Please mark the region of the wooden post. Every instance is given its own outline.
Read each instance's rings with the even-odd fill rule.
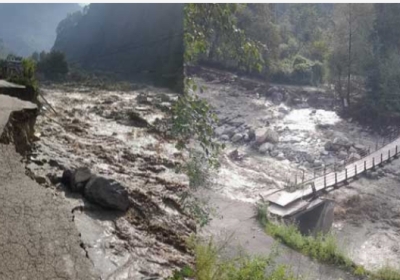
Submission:
[[[337,173],[335,171],[335,185],[337,185]]]
[[[348,177],[347,168],[345,168],[345,181],[347,181]]]
[[[390,159],[390,149],[388,149],[388,162]]]
[[[373,167],[372,165],[373,169],[375,168],[375,157],[373,157],[372,162]]]
[[[326,176],[324,174],[324,188],[326,188]]]
[[[395,152],[396,156],[398,152],[398,146],[396,145]]]
[[[305,171],[303,168],[302,173],[302,185],[304,183],[305,175]]]
[[[380,164],[382,164],[383,160],[383,154],[381,152],[381,159]]]
[[[368,170],[366,168],[366,160],[364,160],[364,171]]]
[[[355,165],[355,175],[357,175],[357,165]]]
[[[311,186],[313,192],[313,196],[316,197],[316,192],[315,183],[313,182],[312,181]]]

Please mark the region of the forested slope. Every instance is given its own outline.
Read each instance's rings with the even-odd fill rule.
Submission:
[[[57,39],[53,49],[64,52],[69,62],[76,63],[86,69],[106,71],[122,74],[130,78],[138,78],[142,81],[146,79],[165,85],[176,87],[182,84],[183,70],[183,4],[91,4],[84,12],[72,15],[61,22],[57,29]]]

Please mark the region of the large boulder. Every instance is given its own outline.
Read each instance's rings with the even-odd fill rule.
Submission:
[[[342,147],[349,148],[352,146],[352,142],[346,137],[342,135],[337,135],[334,139],[332,143],[335,145]]]
[[[226,135],[225,134],[229,136],[230,137],[232,137],[235,133],[235,128],[233,127],[227,127],[222,133],[222,135]]]
[[[259,134],[256,134],[256,139],[255,144],[258,146],[262,145],[263,143],[267,142],[275,144],[279,142],[279,137],[278,133],[272,130],[272,129],[268,129],[264,132],[260,132]]]
[[[279,88],[275,86],[272,86],[274,87],[270,87],[267,91],[266,94],[267,96],[271,96],[274,92],[278,92],[279,90]]]
[[[128,193],[126,189],[119,183],[111,179],[107,179],[103,177],[97,176],[93,176],[86,185],[84,193],[85,198],[90,201],[97,204],[109,209],[125,211],[129,208],[129,202]]]
[[[242,141],[243,135],[239,133],[237,133],[233,135],[231,139],[232,142],[235,143],[240,141],[241,139]]]
[[[353,162],[361,159],[361,156],[359,154],[355,153],[351,153],[349,156],[348,160],[351,162]]]
[[[284,99],[284,95],[280,92],[273,92],[271,96],[271,98],[272,102],[276,105],[280,105],[283,101]]]
[[[340,151],[338,155],[338,158],[341,159],[346,159],[347,157],[347,152],[343,151]]]
[[[224,141],[228,141],[229,139],[229,135],[225,134],[221,136],[221,140]]]
[[[345,149],[345,150],[349,149],[352,145],[352,143],[345,137],[336,137],[332,140],[334,141],[329,141],[325,143],[325,150],[327,151],[336,152]]]
[[[265,154],[268,152],[272,151],[274,149],[274,145],[270,143],[265,143],[261,145],[258,150],[260,153]]]
[[[365,146],[360,144],[356,144],[355,146],[354,144],[354,147],[357,151],[359,154],[364,154],[368,153],[369,149],[369,148]]]

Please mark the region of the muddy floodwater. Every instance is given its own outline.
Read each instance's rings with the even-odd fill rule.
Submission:
[[[45,104],[45,112],[37,120],[37,139],[34,150],[27,163],[27,169],[34,179],[48,187],[55,187],[71,204],[71,208],[84,204],[81,197],[70,194],[60,186],[51,184],[52,177],[61,174],[63,169],[86,165],[95,172],[119,181],[128,187],[135,209],[123,216],[115,216],[89,205],[86,210],[74,212],[74,221],[81,234],[82,245],[95,267],[98,274],[109,279],[161,279],[171,274],[174,269],[194,260],[185,247],[185,237],[194,232],[193,221],[181,211],[176,193],[187,187],[188,179],[174,170],[182,155],[175,148],[173,142],[148,129],[148,124],[153,127],[163,118],[177,95],[166,90],[148,87],[127,91],[110,91],[72,86],[43,88],[46,98],[57,113]],[[369,149],[373,149],[379,136],[370,129],[340,117],[329,103],[329,92],[316,88],[273,86],[266,87],[258,82],[248,82],[229,73],[205,69],[196,75],[196,82],[206,87],[200,95],[211,103],[220,119],[215,139],[228,145],[221,155],[221,168],[212,176],[213,187],[203,191],[202,195],[216,211],[210,224],[201,230],[201,234],[219,241],[231,239],[225,250],[227,255],[233,255],[242,250],[254,255],[267,255],[276,247],[280,253],[278,261],[292,266],[294,273],[310,279],[333,280],[355,278],[337,268],[320,264],[279,244],[261,229],[254,218],[254,205],[260,198],[281,190],[296,180],[306,180],[321,173],[323,169],[342,165]],[[399,266],[400,222],[400,161],[395,159],[391,164],[325,196],[335,201],[335,217],[332,231],[336,234],[341,248],[356,262],[374,270],[386,265]],[[267,133],[273,143],[264,143],[258,146],[252,144],[259,133]],[[310,96],[318,97],[311,102]]]
[[[205,98],[214,106],[219,117],[223,121],[217,129],[221,141],[227,144],[222,161],[222,166],[215,181],[218,191],[239,208],[249,207],[262,197],[266,197],[293,182],[310,179],[315,175],[321,175],[325,166],[328,170],[334,166],[339,167],[364,153],[360,150],[373,150],[382,138],[370,128],[363,127],[351,120],[344,120],[334,110],[333,106],[310,105],[310,95],[318,95],[323,104],[329,94],[325,89],[277,86],[271,91],[266,93],[262,87],[248,86],[231,74],[206,69],[197,75],[197,81],[208,89],[199,95]],[[363,265],[368,269],[375,270],[387,265],[400,268],[400,253],[399,249],[400,239],[400,207],[398,203],[400,196],[400,160],[396,160],[383,168],[324,196],[335,200],[335,215],[332,231],[336,235],[342,250],[357,263]],[[258,150],[252,146],[251,141],[246,141],[246,134],[251,130],[256,131],[270,129],[279,134],[279,142],[268,146],[269,152]],[[236,229],[232,229],[232,221],[226,220],[226,227],[221,226],[223,219],[216,226],[220,232],[229,229],[234,232],[240,227],[240,223],[236,223]],[[343,142],[348,147],[335,151],[327,149],[327,142]],[[241,159],[233,159],[228,155],[236,149]],[[296,104],[288,104],[290,97],[298,99]],[[245,135],[238,142],[238,135]],[[243,248],[247,241],[243,240]]]

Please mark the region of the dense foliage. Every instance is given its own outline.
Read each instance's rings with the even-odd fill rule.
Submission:
[[[68,62],[90,72],[107,72],[111,75],[118,74],[120,78],[143,83],[150,83],[160,86],[168,87],[179,92],[183,91],[183,4],[152,4],[146,3],[138,5],[127,3],[92,3],[84,8],[82,12],[73,13],[60,22],[56,30],[57,36],[52,49],[65,53]]]
[[[304,85],[318,85],[329,84],[333,85],[335,94],[342,105],[343,111],[364,117],[368,111],[369,118],[363,118],[367,121],[386,120],[394,117],[400,119],[400,92],[399,87],[400,73],[397,66],[400,59],[400,32],[398,32],[400,4],[350,4],[195,4],[187,5],[186,9],[191,18],[186,18],[186,25],[189,32],[186,36],[187,59],[194,63],[201,63],[247,73],[278,83]],[[250,59],[243,51],[249,46]]]
[[[193,49],[197,50],[197,59],[202,62],[254,74],[260,74],[264,77],[268,77],[277,82],[304,84],[318,84],[322,82],[326,74],[324,64],[327,59],[329,51],[328,36],[326,31],[331,27],[326,21],[327,13],[324,6],[313,4],[305,5],[261,4],[234,5],[230,4],[192,4],[187,7],[190,13],[192,25],[188,24],[189,30],[193,29],[193,25],[202,27],[197,34],[203,40],[194,40],[200,44],[189,44],[187,47],[191,56]],[[207,15],[195,20],[198,13]],[[220,29],[216,23],[222,22]]]
[[[54,79],[59,78],[64,76],[68,73],[69,67],[68,69],[68,64],[66,61],[65,56],[62,52],[56,51],[52,51],[48,53],[44,52],[41,52],[40,55],[36,53],[32,53],[32,59],[36,61],[37,63],[38,72],[43,73],[46,78],[50,79]]]
[[[240,4],[192,4],[185,4],[185,15],[184,19],[185,35],[185,62],[188,63],[201,59],[207,56],[218,61],[223,61],[228,64],[243,70],[254,70],[261,71],[263,60],[261,55],[262,45],[260,42],[249,37],[243,29],[239,28],[237,18],[235,15],[244,9],[246,5]]]

